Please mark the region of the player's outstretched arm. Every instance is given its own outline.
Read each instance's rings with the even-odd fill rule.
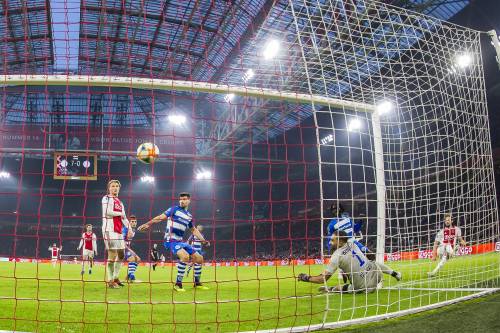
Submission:
[[[95,257],[96,256],[98,255],[97,250],[97,239],[95,234],[92,235],[92,240]]]
[[[324,272],[321,274],[317,276],[310,276],[304,273],[299,274],[298,279],[299,281],[308,282],[319,284],[323,284],[336,272],[339,267],[339,255],[337,250],[332,256]]]
[[[146,223],[138,227],[137,231],[144,231],[149,229],[151,225],[158,223],[166,219],[167,219],[167,217],[164,212],[161,214],[155,217]]]
[[[210,243],[206,240],[205,239],[201,233],[197,228],[193,227],[192,229],[191,227],[191,233],[192,231],[193,235],[197,237],[200,241],[208,246],[210,246]]]
[[[431,259],[432,261],[436,261],[437,259],[437,250],[439,245],[439,241],[436,240],[434,243],[432,254],[432,258]]]
[[[77,248],[78,252],[80,250],[83,245],[84,241],[84,235],[82,235],[82,237],[80,241],[79,246]]]
[[[436,235],[434,244],[432,254],[433,255],[431,260],[435,261],[436,259],[437,261],[437,251],[439,246],[443,243],[444,239],[444,229],[442,229]]]
[[[467,246],[467,244],[463,238],[462,235],[461,229],[459,227],[455,227],[457,228],[457,237],[459,241],[461,246]]]
[[[323,284],[327,281],[329,280],[332,275],[333,274],[325,270],[325,272],[319,275],[315,276],[310,276],[304,273],[300,273],[297,277],[298,281],[307,282],[318,284]]]

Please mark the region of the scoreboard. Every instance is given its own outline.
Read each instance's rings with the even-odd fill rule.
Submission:
[[[77,180],[97,180],[97,156],[96,154],[81,152],[54,152],[54,179]]]

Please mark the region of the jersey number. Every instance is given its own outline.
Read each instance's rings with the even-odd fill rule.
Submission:
[[[363,261],[363,260],[353,249],[352,253],[357,259],[359,263],[360,267],[363,267],[365,263],[365,261]]]

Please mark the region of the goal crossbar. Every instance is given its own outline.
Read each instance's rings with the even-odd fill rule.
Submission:
[[[288,92],[265,88],[246,86],[238,86],[205,82],[150,78],[114,76],[61,75],[3,75],[0,84],[7,86],[78,86],[130,88],[137,89],[188,91],[203,93],[234,94],[239,96],[263,98],[286,101],[296,103],[310,103],[356,111],[371,112],[375,111],[375,106],[370,104],[334,98],[319,95]]]

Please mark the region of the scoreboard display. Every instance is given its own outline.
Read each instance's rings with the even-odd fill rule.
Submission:
[[[54,152],[54,179],[77,180],[97,180],[97,156],[96,154],[81,152]]]

